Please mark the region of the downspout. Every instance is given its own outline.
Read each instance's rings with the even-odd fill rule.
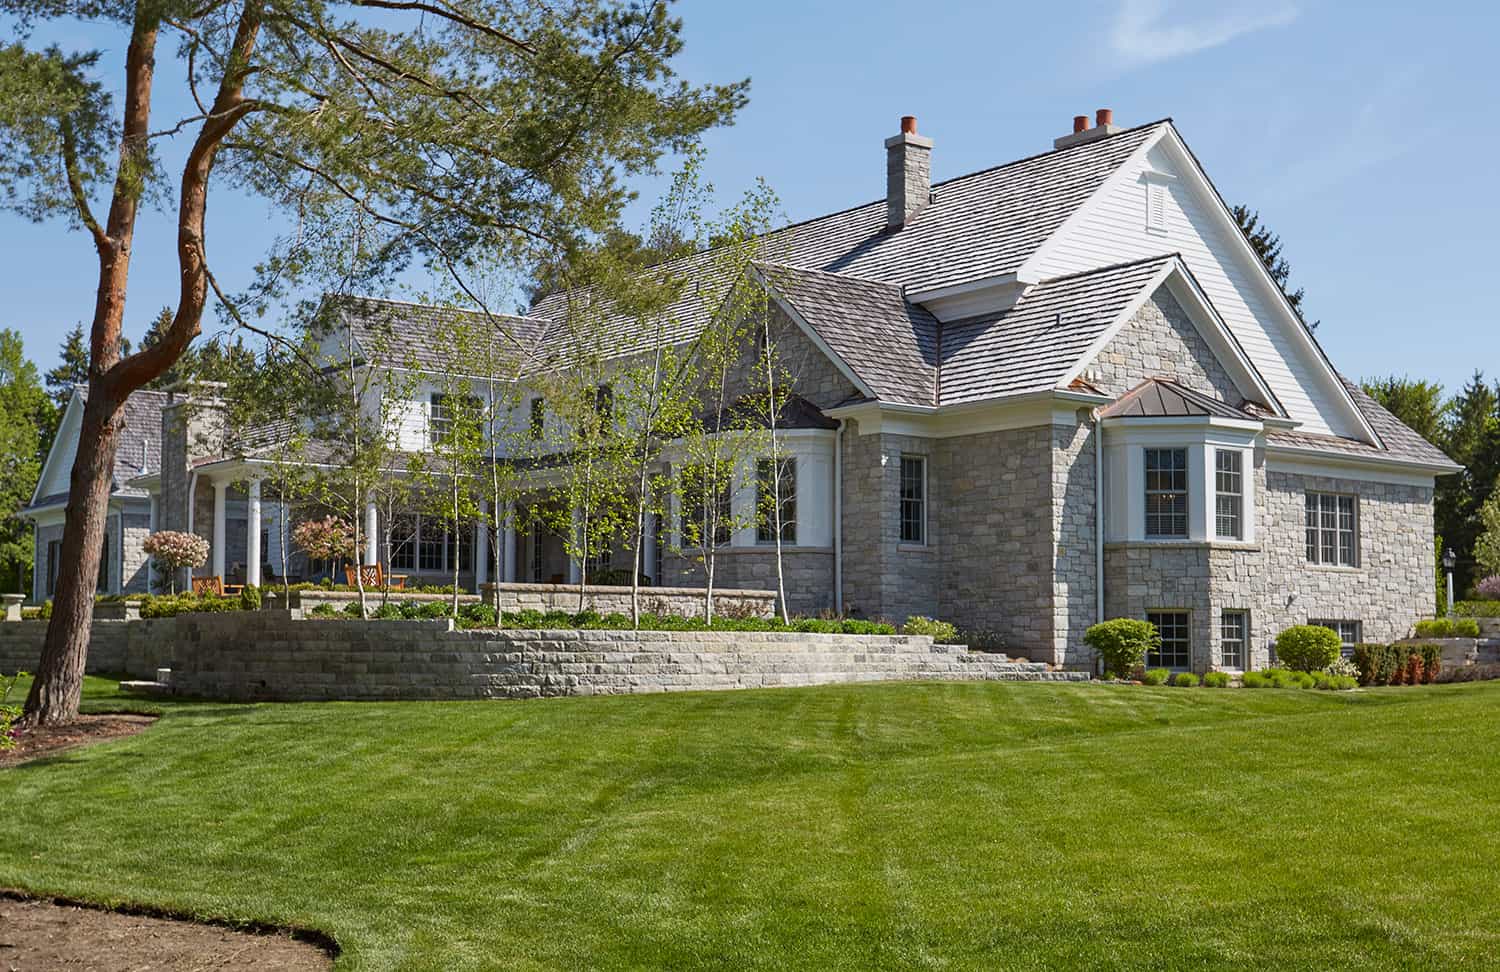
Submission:
[[[839,419],[835,437],[833,517],[834,577],[834,608],[837,615],[842,616],[844,611],[842,584],[843,577],[842,546],[842,446],[846,420]]]
[[[1102,443],[1102,424],[1096,408],[1093,413],[1094,455],[1096,478],[1095,525],[1096,623],[1105,621],[1105,560],[1104,537],[1104,469]],[[1094,664],[1097,669],[1097,658]]]

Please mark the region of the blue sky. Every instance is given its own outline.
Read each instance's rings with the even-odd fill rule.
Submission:
[[[935,181],[1049,149],[1075,115],[1110,106],[1123,126],[1171,116],[1227,200],[1252,205],[1281,237],[1320,339],[1339,368],[1354,377],[1398,373],[1434,379],[1455,391],[1476,367],[1500,378],[1500,314],[1492,294],[1500,228],[1500,73],[1491,44],[1500,33],[1500,10],[1488,3],[1179,2],[1127,0],[1038,4],[956,3],[683,0],[676,9],[686,24],[681,73],[694,81],[752,78],[751,103],[733,126],[708,135],[708,175],[726,201],[761,176],[777,191],[789,219],[803,219],[877,198],[884,192],[883,140],[908,113],[933,140]],[[96,268],[87,238],[56,223],[37,226],[0,214],[5,256],[3,325],[21,329],[33,358],[48,368],[64,331],[91,313]],[[209,258],[226,287],[242,283],[275,231],[275,219],[221,177],[209,208]],[[126,329],[134,338],[177,290],[172,226],[165,213],[150,213],[137,233]],[[100,46],[108,79],[118,76],[124,37],[86,24],[41,34],[66,46]],[[643,223],[660,183],[646,179],[630,219]]]

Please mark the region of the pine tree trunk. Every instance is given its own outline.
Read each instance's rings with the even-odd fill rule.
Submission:
[[[118,405],[94,388],[85,405],[79,443],[93,443],[92,448],[78,448],[70,478],[70,491],[60,556],[62,563],[73,567],[60,571],[45,643],[21,720],[24,726],[60,725],[77,719],[90,636],[95,590],[122,417]]]

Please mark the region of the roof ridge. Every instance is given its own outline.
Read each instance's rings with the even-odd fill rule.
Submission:
[[[429,310],[451,310],[461,313],[522,320],[529,320],[541,323],[550,323],[550,319],[524,314],[516,314],[498,313],[484,310],[453,306],[437,303],[432,303],[360,294],[329,295],[325,293],[325,298],[330,296],[336,299],[354,300],[414,307]]]

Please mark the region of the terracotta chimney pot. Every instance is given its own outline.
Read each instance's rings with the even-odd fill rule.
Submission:
[[[908,116],[901,117],[901,132],[904,134],[917,134],[917,120],[915,116]]]
[[[1073,133],[1077,134],[1085,131],[1089,127],[1087,115],[1079,115],[1073,117]]]
[[[1112,109],[1106,108],[1097,109],[1096,116],[1096,127],[1103,127],[1113,124],[1113,114]]]

